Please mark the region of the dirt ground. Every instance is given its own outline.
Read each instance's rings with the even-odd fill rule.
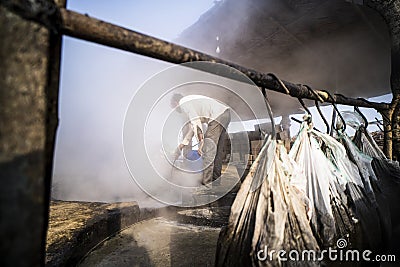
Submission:
[[[139,209],[136,203],[119,203],[115,204],[53,201],[51,211],[50,225],[48,235],[47,266],[74,265],[79,261],[79,266],[200,266],[214,266],[217,241],[222,226],[227,224],[231,205],[239,184],[232,191],[217,201],[203,206],[190,208],[168,207],[148,211]],[[198,190],[194,198],[201,199],[212,194],[218,195],[225,187],[230,188],[231,184],[235,184],[238,178],[236,168],[232,167],[225,170],[228,176],[221,184],[207,191]],[[85,255],[89,248],[94,248]]]
[[[150,220],[140,222],[126,229],[110,239],[101,244],[98,248],[88,255],[79,266],[100,266],[104,267],[109,266],[176,266],[213,266],[214,264],[216,246],[220,229],[219,227],[213,227],[182,223],[162,217],[158,217]]]
[[[162,267],[169,266],[188,266],[192,267],[199,266],[214,266],[215,256],[218,238],[221,227],[227,224],[230,211],[230,207],[235,195],[233,192],[218,201],[198,208],[178,208],[166,210],[157,217],[139,222],[127,228],[106,240],[99,245],[84,257],[79,266],[83,267],[92,266],[100,266],[104,267],[109,266],[141,266],[139,267],[150,266]]]
[[[179,208],[167,210],[158,217],[136,223],[101,243],[94,249],[80,262],[79,266],[83,267],[94,266],[99,266],[103,267],[110,266],[137,266],[144,267],[150,266],[161,267],[170,266],[175,267],[184,266],[197,267],[214,266],[215,257],[218,238],[221,227],[227,224],[231,205],[235,196],[235,188],[232,192],[216,202],[197,208]],[[232,174],[233,177],[237,176],[236,169]]]

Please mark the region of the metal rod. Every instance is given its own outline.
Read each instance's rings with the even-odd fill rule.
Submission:
[[[304,122],[296,118],[292,117],[290,117],[290,119],[300,124],[301,124],[303,123]],[[313,130],[315,130],[319,132],[322,132],[319,130],[315,127],[313,127]]]

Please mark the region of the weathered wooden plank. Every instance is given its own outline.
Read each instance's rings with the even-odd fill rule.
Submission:
[[[47,28],[17,16],[0,5],[0,59],[0,134],[0,177],[2,185],[0,189],[0,225],[1,239],[0,252],[2,256],[0,260],[0,266],[40,266],[44,265],[45,240],[47,227],[48,211],[55,135],[57,125],[58,77],[61,36],[51,33]]]

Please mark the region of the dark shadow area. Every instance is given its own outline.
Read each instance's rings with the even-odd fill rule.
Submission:
[[[41,257],[41,251],[42,239],[44,235],[45,224],[43,214],[45,209],[43,203],[44,193],[44,189],[42,185],[43,179],[42,173],[43,169],[44,155],[43,151],[37,151],[13,158],[12,160],[0,163],[0,177],[2,184],[0,188],[0,212],[1,216],[0,223],[0,236],[1,240],[0,247],[0,266],[23,266],[30,262],[39,262],[38,257]]]

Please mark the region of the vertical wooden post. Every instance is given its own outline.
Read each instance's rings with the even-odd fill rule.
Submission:
[[[385,1],[373,0],[364,0],[364,4],[378,12],[386,22],[390,36],[391,44],[391,77],[390,75],[391,88],[393,95],[393,99],[388,112],[387,116],[390,120],[390,124],[385,127],[386,132],[385,137],[385,146],[384,151],[387,156],[396,160],[400,160],[400,0]]]
[[[285,136],[281,139],[284,141],[284,145],[287,151],[289,152],[291,147],[290,148],[291,142],[291,137],[290,130],[291,122],[289,116],[290,115],[282,115],[281,125],[283,132],[283,136]]]
[[[392,148],[392,159],[395,160],[400,161],[400,93],[395,91],[393,93],[393,97],[391,113],[391,128]]]
[[[55,134],[58,122],[58,91],[61,36],[51,33],[44,27],[20,17],[0,6],[0,153],[0,240],[0,266],[43,266],[45,259],[45,239],[47,228],[48,212]],[[61,0],[61,5],[65,5],[65,1]]]
[[[45,194],[44,229],[42,247],[42,254],[45,258],[47,232],[49,220],[49,214],[51,195],[52,182],[54,158],[56,139],[56,135],[59,121],[58,108],[60,76],[61,59],[62,49],[62,35],[50,32],[49,41],[49,50],[48,57],[49,59],[46,92],[47,106],[47,112],[46,116],[47,120],[46,131],[45,158]],[[58,7],[62,8],[66,8],[67,0],[54,0]],[[42,261],[46,261],[44,257]]]
[[[383,119],[384,135],[384,140],[383,151],[387,158],[392,158],[392,131],[391,122],[388,122]],[[381,112],[383,118],[385,117],[389,119],[391,118],[392,113],[389,109],[388,111]]]

